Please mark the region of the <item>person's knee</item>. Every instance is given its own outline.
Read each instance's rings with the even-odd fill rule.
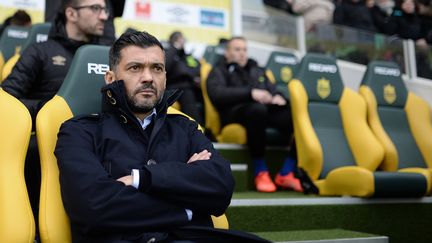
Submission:
[[[265,118],[267,116],[268,110],[267,106],[263,104],[258,103],[254,103],[250,105],[249,110],[250,114],[255,118]]]

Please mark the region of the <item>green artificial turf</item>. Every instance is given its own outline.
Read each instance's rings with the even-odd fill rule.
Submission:
[[[362,238],[373,237],[377,237],[377,235],[370,234],[340,229],[326,229],[324,230],[316,230],[294,231],[288,231],[266,232],[256,232],[257,235],[265,239],[272,241],[290,241],[311,240],[320,240],[339,239]]]
[[[319,198],[319,196],[311,194],[306,195],[302,193],[291,191],[279,191],[272,193],[262,193],[254,191],[249,191],[245,192],[238,192],[234,193],[233,198],[234,199],[252,199],[250,198],[259,199],[267,199],[286,198]]]
[[[371,204],[349,205],[302,205],[280,206],[230,206],[226,212],[230,224],[230,228],[240,230],[251,232],[296,231],[324,229],[333,229],[338,228],[348,230],[380,235],[388,236],[391,243],[406,242],[432,242],[432,204],[428,203],[408,203],[406,204]]]

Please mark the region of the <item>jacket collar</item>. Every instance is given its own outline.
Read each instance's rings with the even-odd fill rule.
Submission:
[[[102,112],[108,112],[113,113],[120,118],[121,122],[127,123],[127,122],[132,120],[138,122],[136,118],[129,107],[127,103],[125,86],[123,80],[119,80],[107,85],[101,88],[102,96]],[[165,117],[168,107],[172,105],[181,95],[183,91],[177,90],[166,90],[160,102],[156,106],[157,119],[161,117]]]

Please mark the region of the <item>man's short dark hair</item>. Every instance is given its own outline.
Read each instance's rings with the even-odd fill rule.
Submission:
[[[17,10],[11,18],[11,25],[24,26],[31,24],[31,18],[27,12],[23,10]]]
[[[135,46],[143,48],[147,48],[149,47],[156,46],[160,47],[163,52],[164,48],[157,38],[147,32],[143,31],[142,32],[138,31],[133,31],[131,32],[127,32],[121,35],[114,43],[110,48],[109,57],[109,65],[111,70],[114,70],[117,65],[119,64],[120,60],[121,50],[128,46]]]
[[[169,42],[171,45],[175,42],[181,37],[184,35],[179,31],[174,31],[169,37]]]
[[[246,41],[246,39],[244,37],[240,36],[235,36],[226,41],[225,49],[229,49],[229,47],[232,41],[237,40],[241,40]]]

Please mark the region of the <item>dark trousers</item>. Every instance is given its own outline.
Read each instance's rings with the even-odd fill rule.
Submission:
[[[240,123],[246,128],[247,138],[247,142],[251,155],[253,159],[259,158],[263,158],[265,153],[265,146],[267,145],[266,136],[266,128],[271,127],[276,129],[289,141],[291,141],[293,130],[290,106],[265,105],[258,103],[249,103],[236,106],[230,111],[227,117],[222,118],[223,124],[234,123]],[[295,148],[292,147],[290,154],[295,153]]]

